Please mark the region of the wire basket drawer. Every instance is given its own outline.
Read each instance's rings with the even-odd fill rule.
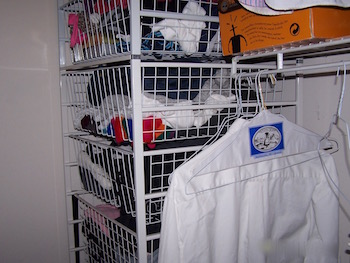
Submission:
[[[109,141],[91,136],[83,136],[71,135],[72,140],[73,138],[77,158],[82,186],[87,191],[103,201],[119,208],[123,214],[129,214],[134,217],[136,216],[135,197],[135,189],[133,167],[133,154],[130,147],[113,146]],[[171,173],[194,153],[193,150],[187,152],[176,150],[168,153],[154,154],[154,151],[145,152],[144,161],[145,194],[160,193],[165,193],[169,186],[168,180]],[[163,207],[164,196],[151,198],[146,201],[146,220],[147,224],[153,224],[161,221],[161,214]]]
[[[149,58],[158,59],[162,58],[171,59],[184,57],[221,56],[221,46],[219,36],[218,3],[214,0],[140,0],[140,25],[136,28],[140,28],[141,40],[141,53]],[[72,63],[95,60],[106,57],[130,55],[131,38],[130,33],[131,21],[129,0],[72,0],[61,7],[67,23],[66,28],[66,34],[67,44],[71,52]]]
[[[103,204],[93,205],[77,195],[73,197],[78,199],[79,219],[81,222],[81,230],[83,237],[83,242],[90,262],[104,262],[108,263],[131,262],[138,262],[137,257],[137,239],[135,218],[130,219],[127,215],[120,214],[117,209],[114,209]],[[147,248],[148,258],[149,262],[157,262],[159,240],[148,242]],[[160,224],[147,227],[147,233],[150,234],[159,232],[160,228]]]
[[[142,123],[143,129],[143,141],[148,148],[154,149],[159,143],[173,141],[202,138],[208,139],[218,131],[222,122],[227,118],[237,116],[237,99],[228,66],[220,64],[179,64],[158,66],[154,63],[143,63],[142,69],[141,88],[142,117],[136,123]],[[89,71],[67,73],[62,77],[69,94],[68,103],[72,110],[73,120],[75,129],[110,138],[119,145],[132,144],[133,140],[133,98],[131,94],[130,79],[130,67],[127,65],[115,67],[94,69]]]

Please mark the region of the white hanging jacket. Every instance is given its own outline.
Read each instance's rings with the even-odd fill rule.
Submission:
[[[330,176],[337,183],[336,169],[332,156],[323,151],[317,151],[321,137],[267,111],[263,111],[250,121],[239,119],[235,121],[227,133],[220,139],[175,171],[166,197],[163,212],[159,254],[159,263],[201,262],[219,263],[301,262],[328,263],[337,262],[338,244],[338,201],[336,192],[331,188],[322,165],[324,164]]]
[[[295,0],[283,1],[269,0],[265,0],[266,5],[275,10],[295,10],[313,7],[318,6],[324,6],[339,7],[346,8],[350,7],[350,2],[347,0]]]

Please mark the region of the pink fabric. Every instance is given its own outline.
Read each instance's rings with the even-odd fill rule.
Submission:
[[[96,205],[95,209],[91,208],[85,210],[85,215],[87,218],[91,218],[94,223],[98,225],[103,233],[108,237],[109,237],[109,230],[107,225],[105,224],[107,223],[106,216],[110,219],[115,219],[120,217],[120,211],[117,207],[107,204]],[[103,215],[99,213],[103,213],[105,215]]]
[[[77,14],[69,14],[68,21],[68,25],[71,26],[72,26],[72,31],[70,41],[70,47],[72,48],[77,44],[81,44],[82,40],[85,40],[87,37],[87,35],[79,29],[78,25],[79,17]]]
[[[106,204],[100,204],[102,205],[97,205],[95,208],[99,211],[105,214],[108,218],[113,219],[119,218],[120,216],[120,212],[119,208],[116,207],[112,205]]]

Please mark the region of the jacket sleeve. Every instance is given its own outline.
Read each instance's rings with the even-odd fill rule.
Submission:
[[[326,263],[338,263],[338,210],[339,205],[338,196],[338,192],[334,184],[338,185],[338,179],[335,165],[332,156],[328,155],[324,155],[321,160],[323,163],[324,180],[320,184],[316,186],[312,199],[314,208],[316,231],[309,240],[307,248],[307,257],[311,262]]]
[[[177,216],[173,191],[170,186],[168,190],[167,195],[164,202],[164,206],[162,216],[162,222],[160,240],[158,263],[181,263],[180,256],[180,250],[179,246],[178,233]]]

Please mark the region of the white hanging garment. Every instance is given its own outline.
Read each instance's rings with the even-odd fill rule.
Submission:
[[[159,255],[159,263],[199,262],[203,263],[230,262],[244,263],[277,262],[299,262],[336,263],[338,250],[338,204],[337,193],[330,187],[322,165],[323,163],[333,180],[337,182],[336,168],[332,156],[324,151],[317,151],[321,137],[290,122],[281,116],[273,114],[265,110],[249,121],[241,119],[236,120],[225,135],[220,139],[174,171],[172,179],[165,201],[162,220]],[[319,152],[323,158],[320,162]]]
[[[276,0],[265,0],[266,5],[273,9],[277,11],[280,10],[280,11],[287,10],[296,10],[310,7],[321,6],[329,6],[346,7],[350,7],[350,1],[348,0],[290,0],[286,1]]]
[[[275,15],[288,14],[293,13],[290,11],[282,11],[274,10],[267,5],[266,6],[265,0],[239,0],[239,3],[246,9],[252,12],[263,15]]]

